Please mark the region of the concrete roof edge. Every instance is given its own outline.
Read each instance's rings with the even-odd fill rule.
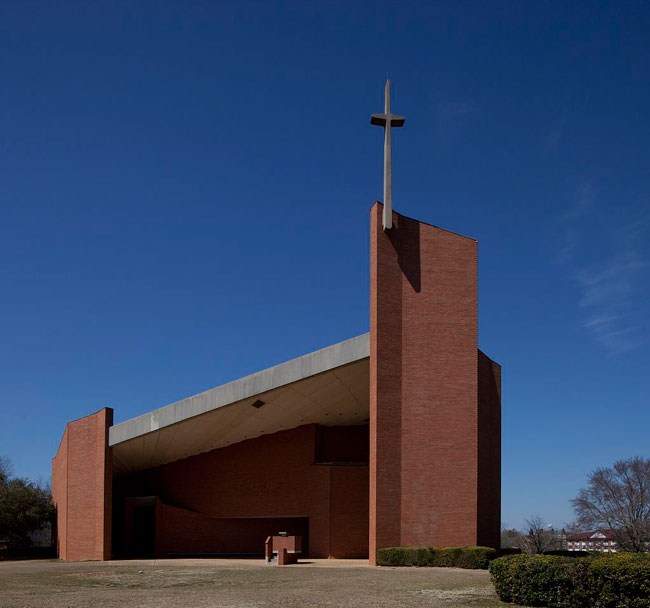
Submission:
[[[254,396],[329,370],[369,357],[369,333],[365,333],[252,374],[114,425],[109,428],[109,446],[115,445],[155,431],[159,429]]]

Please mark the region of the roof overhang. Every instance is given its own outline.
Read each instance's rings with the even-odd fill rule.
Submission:
[[[112,448],[114,474],[119,475],[150,468],[249,439],[306,424],[341,425],[361,424],[369,417],[369,334],[363,334],[204,392],[110,427],[109,444]]]

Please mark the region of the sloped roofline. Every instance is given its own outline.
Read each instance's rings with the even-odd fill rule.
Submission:
[[[254,396],[368,357],[370,348],[370,334],[366,333],[244,377],[114,425],[109,428],[109,446],[113,446],[168,426]]]

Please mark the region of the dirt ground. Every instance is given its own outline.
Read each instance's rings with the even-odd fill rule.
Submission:
[[[317,607],[363,608],[368,607],[474,607],[489,608],[507,605],[498,601],[486,571],[426,568],[369,568],[361,561],[344,567],[339,563],[313,563],[281,567],[265,565],[258,561],[228,560],[160,560],[145,562],[0,562],[0,604],[3,608],[50,607],[78,608],[82,607],[157,608],[179,607],[198,608]]]

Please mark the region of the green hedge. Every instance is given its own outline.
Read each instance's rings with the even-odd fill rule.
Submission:
[[[377,563],[381,566],[405,566],[428,567],[454,567],[472,569],[487,569],[490,561],[496,557],[496,550],[486,547],[444,547],[440,548],[428,547],[391,547],[377,550]]]
[[[650,554],[638,554],[620,553],[616,554],[594,554],[588,557],[576,558],[542,555],[518,555],[499,558],[490,563],[489,568],[497,593],[502,601],[528,606],[542,606],[552,608],[650,608]]]

